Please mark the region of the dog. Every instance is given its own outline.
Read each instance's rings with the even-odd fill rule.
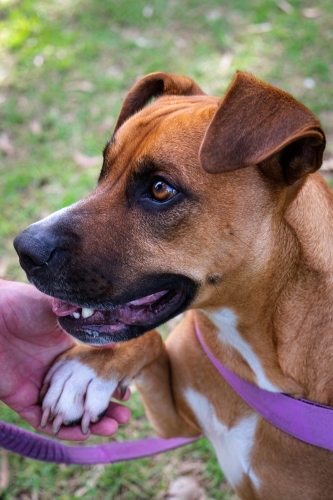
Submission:
[[[223,98],[209,97],[189,78],[160,72],[143,77],[132,88],[125,99],[112,136],[104,149],[104,160],[96,189],[86,198],[30,226],[15,239],[15,247],[28,278],[41,291],[54,297],[53,308],[63,329],[82,342],[58,358],[45,379],[42,425],[52,418],[55,433],[61,425],[80,420],[83,432],[102,415],[116,386],[123,391],[134,378],[155,431],[162,437],[206,435],[211,441],[224,474],[242,500],[333,500],[333,453],[302,442],[274,427],[248,406],[222,378],[202,350],[195,333],[197,327],[210,351],[232,372],[266,390],[333,406],[333,336],[333,196],[319,172],[325,146],[325,135],[317,118],[291,95],[242,72],[238,72]],[[155,327],[186,311],[185,317],[163,343]]]

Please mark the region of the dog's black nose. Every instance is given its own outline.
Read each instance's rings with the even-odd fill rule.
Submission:
[[[39,238],[31,234],[30,235],[28,231],[24,231],[14,239],[14,247],[19,256],[21,263],[22,267],[27,271],[34,267],[38,266],[39,267],[47,263],[50,258],[53,248],[40,240]]]

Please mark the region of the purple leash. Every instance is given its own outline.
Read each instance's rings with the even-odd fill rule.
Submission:
[[[209,350],[204,342],[199,329],[195,326],[196,334],[201,345],[210,360],[233,389],[258,413],[276,427],[290,435],[309,444],[333,451],[333,408],[302,399],[298,400],[284,394],[267,391],[243,379],[226,368],[220,362]],[[180,447],[200,439],[202,436],[191,438],[174,438],[170,439],[150,438],[133,441],[115,442],[93,446],[69,446],[48,438],[0,421],[0,446],[8,450],[29,458],[48,462],[85,465],[103,463],[112,463],[146,457]]]
[[[147,438],[134,441],[114,442],[93,446],[76,446],[66,445],[52,439],[34,433],[4,422],[0,422],[0,446],[10,451],[25,457],[47,462],[82,465],[86,465],[118,462],[141,458],[153,455],[180,447],[195,441],[200,438],[173,438],[169,439],[155,438]]]
[[[333,407],[323,405],[304,399],[295,399],[285,394],[272,392],[262,389],[255,385],[243,379],[226,368],[209,350],[205,344],[199,330],[195,324],[196,333],[202,347],[211,361],[219,372],[240,397],[252,407],[259,414],[273,425],[288,434],[306,443],[322,448],[333,451]]]

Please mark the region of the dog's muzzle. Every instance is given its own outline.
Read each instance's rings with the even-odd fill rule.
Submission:
[[[52,306],[62,328],[79,340],[92,345],[105,345],[111,343],[125,341],[139,336],[184,311],[192,301],[196,292],[196,283],[188,277],[176,274],[151,272],[137,277],[132,274],[129,278],[117,271],[117,266],[122,270],[122,264],[117,262],[117,256],[113,258],[110,250],[107,282],[99,276],[92,259],[98,252],[93,252],[88,257],[81,251],[80,236],[63,227],[47,226],[42,222],[29,227],[15,239],[14,246],[19,256],[20,263],[30,281],[41,291],[55,298]]]

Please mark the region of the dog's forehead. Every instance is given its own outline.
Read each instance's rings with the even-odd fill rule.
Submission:
[[[155,135],[168,133],[173,134],[180,131],[184,127],[189,131],[200,126],[204,130],[208,124],[220,101],[219,99],[206,96],[162,96],[153,103],[130,117],[119,130],[116,134],[120,141],[137,136],[142,140],[142,135],[147,135],[151,133]]]
[[[127,168],[142,157],[150,154],[159,155],[184,154],[185,150],[188,155],[192,152],[196,156],[207,127],[211,120],[220,101],[218,98],[203,96],[163,96],[147,107],[130,117],[120,128],[105,149],[105,170],[115,170]],[[182,148],[178,147],[181,142]]]

